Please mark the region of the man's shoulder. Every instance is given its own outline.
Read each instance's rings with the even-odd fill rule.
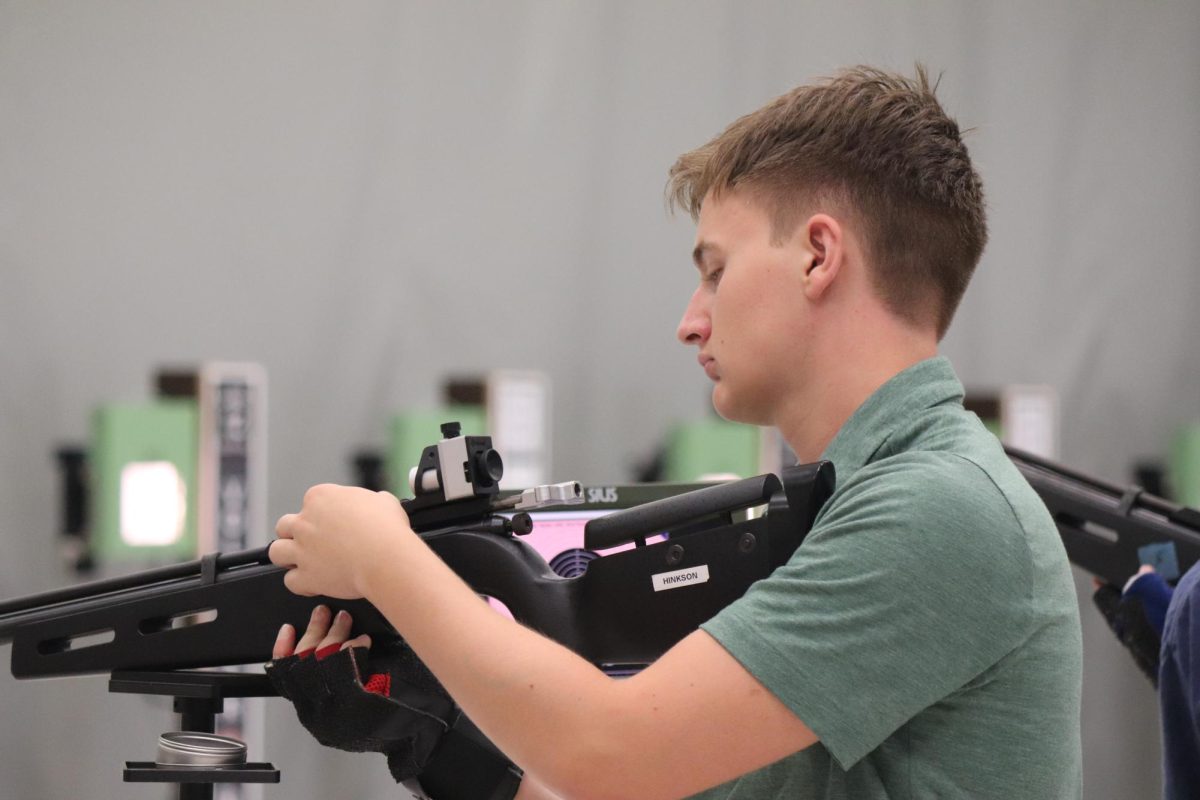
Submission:
[[[1048,511],[993,438],[992,442],[971,441],[967,447],[946,446],[944,441],[931,446],[912,446],[874,459],[840,483],[812,530],[819,535],[875,529],[884,533],[890,546],[899,535],[906,555],[926,560],[931,567],[958,573],[977,571],[1032,587],[1050,579],[1058,583],[1069,571],[1058,532]]]
[[[878,454],[837,488],[845,497],[908,495],[915,513],[953,520],[964,514],[983,515],[977,521],[985,520],[995,529],[1008,528],[1025,536],[1057,538],[1053,522],[1040,499],[1008,457],[998,439],[960,406],[947,404],[911,421],[882,445]]]
[[[992,581],[1012,587],[1029,585],[1031,577],[1029,551],[1021,522],[1006,497],[984,468],[951,452],[913,450],[877,460],[860,469],[839,485],[818,517],[805,545],[796,552],[800,559],[816,559],[837,553],[865,568],[876,568],[909,575],[936,574],[946,581]]]
[[[875,460],[858,470],[845,481],[839,483],[830,501],[829,511],[857,507],[894,516],[911,516],[920,520],[923,528],[940,523],[957,526],[973,518],[977,523],[982,516],[995,527],[1019,530],[1022,523],[1015,509],[1012,496],[1019,487],[1009,485],[1008,475],[997,475],[993,464],[970,454],[944,449],[910,449]]]

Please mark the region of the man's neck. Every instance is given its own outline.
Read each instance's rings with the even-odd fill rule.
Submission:
[[[807,383],[806,390],[793,396],[789,405],[777,416],[776,425],[802,464],[818,460],[838,432],[854,413],[876,390],[893,377],[911,366],[937,354],[936,341],[927,337],[914,337],[902,342],[892,341],[893,347],[870,349],[872,343],[866,342],[838,348],[841,352],[830,355],[823,364],[808,372],[814,379]],[[877,343],[881,337],[873,337]]]

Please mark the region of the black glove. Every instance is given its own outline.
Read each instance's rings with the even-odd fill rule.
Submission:
[[[1123,645],[1129,650],[1137,666],[1145,673],[1156,688],[1158,684],[1159,654],[1161,647],[1161,635],[1148,617],[1141,598],[1135,595],[1122,595],[1122,591],[1109,583],[1097,589],[1093,596],[1093,601]]]
[[[271,662],[266,671],[277,691],[293,703],[300,721],[321,744],[353,752],[381,752],[387,755],[389,770],[398,782],[418,775],[443,736],[461,714],[445,690],[406,645],[391,647],[372,656],[366,647],[341,649],[337,644],[321,650],[306,651]]]
[[[512,800],[520,783],[521,773],[471,724],[437,680],[403,641],[385,647],[341,649],[340,644],[275,660],[267,665],[267,674],[277,691],[292,702],[302,723],[322,745],[353,752],[380,752],[386,754],[390,773],[399,782],[415,777],[434,800]]]

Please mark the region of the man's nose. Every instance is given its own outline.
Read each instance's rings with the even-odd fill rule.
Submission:
[[[711,333],[711,323],[707,300],[703,293],[703,287],[698,287],[692,296],[677,329],[677,340],[686,345],[696,344],[701,347],[708,341]]]

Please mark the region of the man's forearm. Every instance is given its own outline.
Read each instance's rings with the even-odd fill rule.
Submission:
[[[580,782],[592,782],[611,769],[614,750],[623,740],[610,721],[621,718],[619,685],[576,654],[496,613],[416,537],[403,537],[392,561],[373,564],[364,580],[365,595],[395,626],[481,730],[521,767],[534,773],[553,790],[566,793]]]

